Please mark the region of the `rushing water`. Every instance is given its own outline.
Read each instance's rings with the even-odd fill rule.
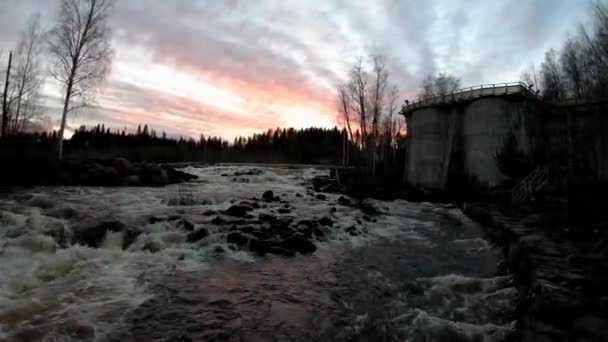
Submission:
[[[160,188],[103,188],[67,187],[30,189],[3,196],[0,200],[0,340],[17,341],[429,341],[502,341],[513,331],[511,319],[516,293],[509,277],[494,277],[498,253],[482,237],[481,229],[453,206],[422,203],[371,201],[383,213],[372,222],[362,220],[363,214],[356,208],[336,205],[339,195],[326,194],[328,200],[320,200],[308,193],[306,179],[328,171],[259,168],[255,175],[237,175],[252,168],[231,166],[185,169],[200,176],[197,182]],[[225,231],[209,223],[204,211],[226,209],[233,200],[249,199],[269,189],[290,203],[296,219],[309,219],[329,216],[336,222],[327,241],[317,243],[318,250],[312,255],[258,257],[225,244]],[[108,233],[99,249],[69,243],[74,228],[83,222],[117,220],[137,227],[143,232],[127,250],[122,250],[123,233]],[[149,223],[152,215],[177,215],[211,230],[211,236],[196,243],[186,242],[186,232],[172,221]],[[366,233],[353,237],[343,230],[355,223]],[[275,210],[269,207],[256,212]]]

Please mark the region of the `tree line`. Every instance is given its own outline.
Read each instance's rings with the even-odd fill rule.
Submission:
[[[274,129],[247,137],[238,137],[231,141],[216,137],[207,137],[201,134],[199,138],[170,137],[164,132],[160,132],[146,125],[139,125],[136,132],[129,132],[125,129],[119,130],[112,130],[102,124],[91,127],[82,126],[76,129],[71,139],[67,140],[65,148],[66,156],[87,158],[96,157],[123,157],[138,161],[161,162],[178,162],[197,161],[213,163],[220,162],[250,162],[340,165],[344,160],[345,148],[350,150],[352,162],[356,163],[361,157],[356,147],[345,139],[347,132],[338,128]],[[6,150],[16,150],[12,145],[19,146],[20,156],[34,159],[45,158],[45,154],[54,148],[59,138],[57,131],[28,134],[9,135],[5,141]]]
[[[526,83],[547,101],[555,102],[572,98],[583,101],[596,101],[600,99],[605,99],[608,94],[608,6],[603,2],[598,1],[592,4],[592,12],[593,20],[590,27],[581,26],[577,34],[569,36],[559,50],[551,49],[546,52],[544,59],[539,65],[530,65],[521,75],[521,81]]]
[[[111,32],[108,23],[114,0],[60,0],[59,11],[53,27],[47,30],[40,27],[40,14],[34,15],[24,31],[15,51],[9,51],[3,87],[2,120],[0,133],[3,138],[9,135],[24,132],[32,122],[41,116],[41,91],[46,75],[42,63],[44,55],[50,62],[49,73],[60,86],[63,101],[61,122],[57,136],[57,152],[60,160],[63,155],[63,141],[68,114],[79,109],[89,106],[94,102],[98,85],[108,74],[112,61]]]

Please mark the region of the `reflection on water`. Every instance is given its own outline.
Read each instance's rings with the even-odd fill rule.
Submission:
[[[446,341],[502,341],[513,329],[509,320],[516,294],[508,277],[494,277],[497,253],[481,237],[480,229],[454,207],[420,203],[372,201],[383,213],[375,222],[362,220],[363,214],[354,208],[336,205],[338,195],[327,194],[327,200],[319,200],[307,192],[305,179],[324,171],[265,169],[237,179],[226,175],[238,173],[245,167],[188,168],[201,177],[199,182],[156,189],[46,188],[20,191],[0,201],[0,340],[19,341],[55,340],[78,341],[191,341]],[[204,212],[228,208],[231,200],[251,199],[270,189],[291,205],[294,218],[308,219],[330,216],[336,223],[326,241],[317,241],[317,250],[313,255],[288,258],[276,256],[258,257],[226,245],[224,228],[212,225]],[[71,244],[73,231],[84,222],[110,219],[137,227],[141,232],[127,250],[123,250],[124,233],[108,231],[98,249]],[[177,221],[156,221],[149,218],[164,216],[184,217],[199,227],[207,227],[211,235],[202,241],[187,242],[187,233]],[[345,228],[355,224],[364,227],[365,235],[353,236]],[[260,208],[259,212],[275,213],[272,208]]]

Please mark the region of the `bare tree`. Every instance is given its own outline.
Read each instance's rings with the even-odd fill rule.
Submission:
[[[537,70],[536,66],[533,64],[521,73],[520,77],[520,81],[524,83],[528,86],[531,91],[541,92],[540,74]]]
[[[367,109],[368,73],[363,69],[362,62],[362,58],[359,58],[354,65],[350,72],[349,91],[349,96],[351,100],[351,109],[357,114],[360,126],[360,136],[361,144],[364,148],[367,136],[367,115],[368,117]]]
[[[542,95],[547,101],[554,101],[562,99],[565,97],[565,87],[560,72],[560,65],[557,58],[557,53],[553,48],[546,53],[544,62],[541,65],[541,79],[543,92]]]
[[[350,141],[354,139],[351,125],[352,117],[351,119],[352,112],[350,109],[351,107],[348,89],[348,86],[345,84],[341,84],[338,89],[339,111],[346,125],[348,132]]]
[[[388,141],[391,146],[394,146],[395,140],[396,135],[400,129],[399,124],[399,118],[396,116],[398,108],[397,103],[398,105],[399,88],[394,84],[388,91],[387,95],[386,108],[386,114],[384,127],[384,131],[387,137],[388,137]]]
[[[590,97],[593,80],[592,75],[593,64],[590,58],[590,51],[584,45],[584,41],[577,39],[568,38],[562,49],[560,59],[565,86],[572,96],[579,99],[586,99]]]
[[[6,131],[8,123],[9,117],[8,118],[9,111],[8,94],[8,90],[10,86],[10,79],[12,64],[12,51],[10,51],[9,54],[8,64],[6,72],[3,95],[2,117],[1,130],[1,135],[3,139],[6,135]]]
[[[50,51],[54,61],[53,75],[64,87],[65,92],[62,118],[59,132],[58,155],[60,160],[63,155],[63,139],[68,113],[90,105],[94,99],[97,87],[109,72],[111,64],[112,52],[110,43],[111,33],[108,24],[109,15],[113,0],[62,0],[59,14],[55,27],[51,30],[49,40]]]
[[[423,82],[421,88],[419,92],[419,97],[424,98],[436,96],[444,96],[457,91],[461,88],[461,82],[459,78],[453,76],[443,72],[436,75],[437,76],[428,75]]]
[[[39,95],[43,80],[41,69],[41,43],[40,14],[33,16],[23,34],[16,51],[15,71],[12,77],[11,87],[10,106],[12,110],[10,129],[15,133],[25,130],[29,121],[33,119],[39,115],[38,108]]]
[[[370,150],[372,162],[372,174],[374,173],[377,160],[377,147],[379,135],[379,128],[380,122],[385,106],[385,101],[388,84],[388,72],[386,68],[386,58],[383,56],[377,55],[372,57],[373,65],[373,82],[370,91],[368,92],[370,96],[369,102],[372,116],[372,125],[371,148]]]

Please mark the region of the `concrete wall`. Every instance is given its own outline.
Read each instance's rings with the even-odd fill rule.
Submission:
[[[514,134],[521,150],[528,155],[533,154],[537,138],[536,128],[537,124],[535,112],[538,108],[523,96],[515,97],[491,97],[481,98],[465,103],[420,109],[408,114],[407,119],[409,139],[406,172],[407,181],[413,186],[436,190],[445,190],[447,179],[457,172],[459,176],[471,176],[488,186],[495,186],[505,178],[498,168],[495,156],[510,133]]]
[[[514,134],[519,150],[529,156],[533,154],[536,140],[534,127],[535,123],[532,119],[537,116],[532,112],[536,109],[523,98],[512,99],[504,97],[480,98],[469,104],[464,112],[462,127],[463,147],[463,174],[477,177],[479,181],[489,186],[495,186],[506,178],[498,168],[495,156],[502,147],[510,134]]]
[[[444,175],[446,172],[444,165],[446,160],[451,152],[452,147],[449,143],[450,125],[450,114],[440,108],[425,108],[417,111],[407,119],[408,135],[406,178],[412,186],[433,189],[443,189],[445,182]]]

